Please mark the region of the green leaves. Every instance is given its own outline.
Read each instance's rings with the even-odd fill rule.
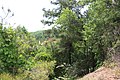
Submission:
[[[47,10],[43,9],[45,13],[44,12],[44,17],[48,18],[48,20],[42,22],[49,25],[54,24],[54,27],[51,31],[51,29],[43,31],[39,31],[31,34],[24,28],[26,27],[20,27],[20,26],[14,29],[12,27],[6,28],[2,26],[0,26],[0,70],[3,71],[9,72],[13,74],[17,73],[19,69],[28,70],[28,72],[30,72],[26,75],[30,77],[32,73],[35,77],[38,73],[45,72],[44,76],[57,77],[61,76],[70,77],[82,76],[88,73],[93,71],[102,64],[104,60],[105,60],[107,55],[110,51],[107,49],[111,48],[118,52],[120,40],[119,35],[120,37],[120,27],[119,29],[120,21],[120,5],[118,0],[117,2],[113,4],[114,3],[110,0],[82,0],[78,1],[74,0],[66,0],[68,1],[61,0],[57,0],[57,2],[51,2],[52,4],[59,5],[56,9],[45,11]],[[86,5],[90,7],[87,9],[89,10],[85,11],[85,14],[81,14],[80,9]],[[55,72],[55,75],[53,76],[53,70],[52,72],[53,68]],[[49,67],[52,65],[52,66],[56,65],[58,67]],[[56,60],[55,62],[51,63],[50,62]]]
[[[1,32],[0,33],[1,35],[0,42],[1,40],[0,45],[0,60],[2,63],[0,63],[0,65],[3,65],[4,67],[1,66],[0,69],[1,67],[2,71],[6,71],[11,73],[14,71],[12,71],[15,67],[16,69],[16,71],[14,72],[17,72],[17,69],[20,68],[26,68],[25,65],[30,65],[25,63],[29,62],[29,58],[33,57],[33,55],[35,55],[34,51],[36,50],[33,42],[34,40],[34,38],[30,37],[28,33],[26,32],[25,28],[20,28],[20,27],[14,30],[12,27],[8,27],[10,28],[3,28]],[[5,64],[2,64],[3,62]],[[16,73],[12,73],[15,74],[16,74]],[[30,50],[31,48],[31,52]]]
[[[35,60],[40,61],[51,61],[52,59],[52,55],[50,53],[42,52],[40,53],[39,53],[35,56]]]
[[[64,8],[60,16],[56,22],[56,23],[61,25],[61,27],[67,27],[65,28],[69,27],[67,28],[74,26],[74,21],[78,20],[77,19],[77,17],[75,13],[68,8],[65,9]],[[73,22],[73,26],[72,24]]]

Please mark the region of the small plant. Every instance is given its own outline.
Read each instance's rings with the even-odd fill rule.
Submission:
[[[115,75],[120,76],[120,69],[117,69],[114,71]]]
[[[2,73],[1,75],[0,73],[0,80],[16,80],[13,78],[14,77],[9,74],[7,73]]]
[[[103,66],[107,67],[108,68],[113,68],[118,65],[117,64],[117,63],[114,62],[110,60],[106,60],[108,61],[104,61]]]
[[[48,61],[43,62],[45,61],[41,62],[37,64],[29,70],[27,70],[22,74],[18,75],[18,77],[23,78],[20,80],[49,80],[49,76],[50,76],[55,73],[53,71],[55,65],[55,61],[47,62]]]

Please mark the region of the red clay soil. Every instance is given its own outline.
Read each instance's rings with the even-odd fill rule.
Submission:
[[[88,74],[82,78],[80,79],[76,79],[79,80],[120,80],[120,74],[119,76],[120,70],[118,67],[117,67],[113,69],[104,67],[102,67],[93,72]]]

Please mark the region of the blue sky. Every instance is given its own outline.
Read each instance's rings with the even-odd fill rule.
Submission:
[[[51,7],[50,0],[0,0],[0,8],[3,6],[5,9],[9,9],[7,8],[11,9],[12,12],[14,12],[14,17],[7,19],[7,22],[12,23],[10,24],[15,26],[20,25],[24,25],[25,26],[27,30],[31,32],[40,30],[49,28],[51,28],[47,26],[43,27],[45,26],[40,22],[43,18],[43,13],[42,9],[44,8],[48,8],[48,9],[53,7],[52,5]],[[0,14],[3,16],[4,16],[1,10],[0,9]],[[15,25],[14,24],[15,22]]]

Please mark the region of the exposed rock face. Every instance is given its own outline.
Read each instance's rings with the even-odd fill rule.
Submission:
[[[118,46],[114,51],[114,48],[112,52],[114,52],[114,53],[111,57],[109,61],[108,59],[108,63],[107,63],[102,67],[101,67],[95,71],[86,75],[82,78],[76,80],[120,80],[120,46]]]
[[[115,66],[117,67],[111,68],[102,67],[93,72],[88,74],[82,78],[80,79],[76,79],[79,80],[120,80],[120,67],[119,67]]]

